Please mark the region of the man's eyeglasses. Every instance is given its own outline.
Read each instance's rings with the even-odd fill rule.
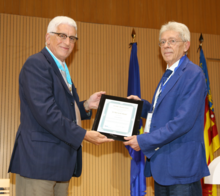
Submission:
[[[177,42],[186,42],[184,41],[178,41],[174,39],[169,39],[171,40],[162,40],[159,42],[159,46],[162,47],[164,47],[166,43],[166,41],[169,46],[173,46],[176,45]]]
[[[78,38],[74,36],[67,36],[66,34],[62,33],[50,32],[57,35],[62,39],[64,40],[68,37],[69,37],[69,39],[71,43],[75,43],[78,39]]]

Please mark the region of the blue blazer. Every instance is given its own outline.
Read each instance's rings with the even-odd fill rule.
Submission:
[[[204,142],[204,121],[205,99],[207,91],[204,75],[200,67],[194,64],[187,58],[185,59],[167,83],[158,100],[153,115],[150,129],[150,133],[144,134],[137,136],[138,143],[143,153],[148,157],[145,166],[145,176],[148,177],[152,175],[156,182],[162,185],[185,184],[194,182],[199,180],[203,177],[209,175],[209,171],[206,162]],[[144,100],[144,104],[141,116],[146,118],[148,112],[152,111],[152,104]],[[154,95],[152,103],[154,104],[155,94]]]
[[[74,101],[76,101],[80,111],[82,119],[90,119],[91,115],[87,115],[83,106],[83,102],[79,102],[79,98],[73,83],[72,88],[73,96],[70,92],[56,64],[51,56],[45,48],[42,51],[29,57],[22,68],[19,78],[20,112],[21,110],[20,125],[17,132],[16,139],[9,168],[9,172],[20,174],[22,176],[35,179],[51,180],[56,181],[68,181],[73,176],[80,176],[82,167],[82,155],[81,144],[86,132],[87,131],[77,125],[76,121]]]

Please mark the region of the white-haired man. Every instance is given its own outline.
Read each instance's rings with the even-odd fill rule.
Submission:
[[[153,176],[155,183],[155,196],[202,196],[200,180],[203,177],[209,175],[208,167],[206,161],[203,135],[204,121],[204,113],[205,99],[207,92],[204,74],[199,66],[195,65],[187,58],[186,54],[190,46],[190,33],[187,27],[183,24],[175,22],[170,22],[162,26],[159,36],[159,45],[161,49],[162,58],[167,62],[167,69],[158,85],[153,98],[152,104],[145,100],[141,116],[147,118],[145,129],[146,134],[124,138],[128,141],[123,144],[129,145],[137,151],[141,150],[147,157],[145,168],[145,177]],[[137,96],[132,96],[127,98],[140,100]]]
[[[21,122],[18,130],[9,168],[9,172],[16,173],[16,196],[67,196],[69,179],[73,176],[80,176],[82,167],[82,153],[81,144],[84,139],[95,144],[112,141],[96,131],[87,131],[81,127],[81,119],[90,119],[92,113],[91,109],[97,109],[101,95],[106,92],[99,92],[92,94],[88,100],[80,102],[74,85],[72,82],[65,60],[71,53],[77,39],[77,27],[74,20],[67,17],[60,16],[52,19],[48,26],[46,37],[46,47],[40,52],[29,57],[22,68],[19,78],[19,92],[21,104],[20,106],[21,114]]]

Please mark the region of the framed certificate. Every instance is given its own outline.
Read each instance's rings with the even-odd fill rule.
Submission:
[[[119,97],[107,95],[102,95],[96,115],[92,130],[95,130],[105,135],[109,138],[111,138],[115,140],[125,141],[123,137],[128,136],[137,135],[139,128],[140,119],[142,110],[143,102],[144,101],[141,101],[130,99]]]

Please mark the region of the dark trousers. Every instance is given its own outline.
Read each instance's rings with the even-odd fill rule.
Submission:
[[[155,182],[154,181],[155,196],[202,196],[202,190],[200,181],[198,181],[193,183],[187,184],[179,184],[168,186],[164,186],[159,184]]]

